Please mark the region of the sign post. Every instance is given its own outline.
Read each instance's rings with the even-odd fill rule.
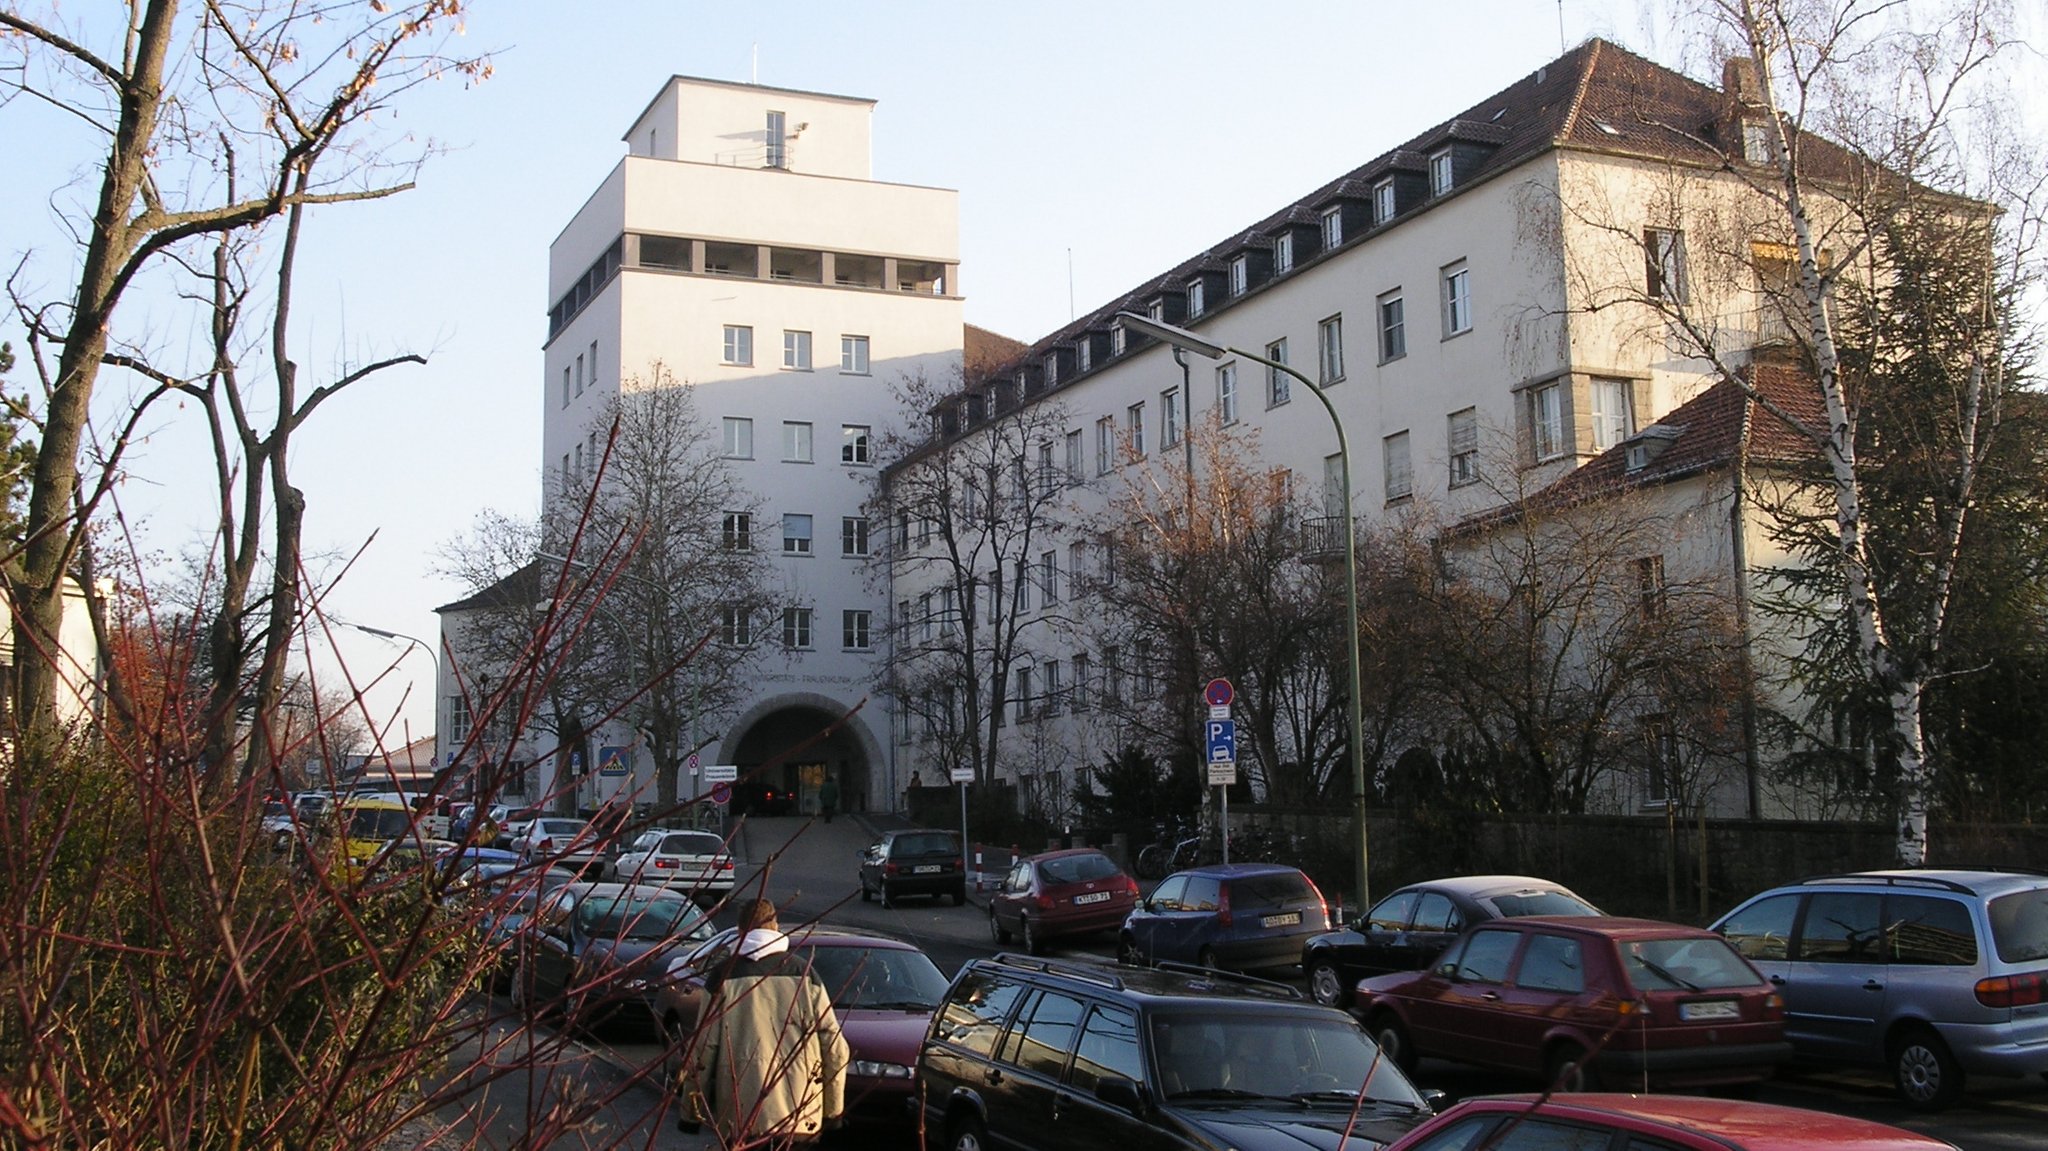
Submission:
[[[973,781],[975,774],[974,769],[970,767],[953,767],[949,773],[951,781],[958,786],[960,801],[962,839],[961,844],[961,858],[962,882],[965,883],[965,875],[972,852],[968,830],[967,785]]]
[[[1210,717],[1205,726],[1209,783],[1220,788],[1220,817],[1219,838],[1222,862],[1227,866],[1230,862],[1228,801],[1229,789],[1237,780],[1236,766],[1237,756],[1235,724],[1231,716],[1231,705],[1234,700],[1234,688],[1228,679],[1217,677],[1208,682],[1203,689],[1203,699],[1209,705]]]

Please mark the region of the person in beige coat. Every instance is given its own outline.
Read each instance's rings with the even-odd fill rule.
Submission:
[[[757,1147],[814,1141],[842,1116],[849,1051],[826,990],[801,959],[791,954],[772,902],[757,899],[742,908],[744,932],[729,967],[706,989],[706,1008],[694,1056],[684,1071],[682,1130],[691,1131],[707,1121],[715,1126],[728,1147]]]

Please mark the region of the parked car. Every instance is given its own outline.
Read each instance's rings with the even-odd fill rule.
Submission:
[[[1863,1119],[1784,1106],[1698,1096],[1577,1094],[1568,1096],[1504,1096],[1470,1099],[1434,1118],[1388,1147],[1386,1151],[1461,1151],[1482,1146],[1490,1151],[1558,1151],[1562,1149],[1624,1147],[1634,1151],[1905,1151],[1954,1151],[1954,1145],[1930,1136]]]
[[[272,850],[280,853],[290,850],[299,833],[300,823],[292,810],[282,801],[265,801],[260,823],[261,833],[269,840]]]
[[[1908,1104],[1925,1109],[1945,1108],[1960,1099],[1968,1075],[2048,1075],[2048,875],[1968,869],[1928,869],[1866,872],[1816,878],[1766,891],[1737,906],[1713,926],[1769,979],[1785,1000],[1788,1036],[1798,1059],[1885,1066]]]
[[[1029,954],[1040,954],[1049,939],[1117,930],[1138,901],[1139,884],[1100,851],[1085,848],[1049,852],[1017,861],[989,900],[990,931],[998,944],[1010,943],[1014,932]]]
[[[501,803],[487,806],[474,803],[463,803],[453,807],[449,830],[449,838],[458,842],[470,841],[474,830],[474,843],[486,847],[496,846],[500,828],[513,809]]]
[[[544,816],[535,819],[511,847],[524,861],[581,872],[603,866],[603,844],[586,820],[564,817]]]
[[[1361,979],[1376,974],[1423,969],[1469,926],[1495,919],[1535,915],[1598,915],[1603,913],[1569,889],[1547,880],[1525,876],[1491,875],[1447,878],[1411,884],[1393,892],[1374,905],[1361,920],[1306,940],[1301,959],[1312,996],[1325,1006],[1349,1007],[1352,987]]]
[[[348,801],[339,807],[336,818],[329,829],[339,842],[340,857],[347,868],[360,872],[393,841],[403,838],[419,839],[424,835],[416,825],[414,813],[406,805],[387,799],[362,799]]]
[[[482,863],[463,872],[460,893],[472,910],[479,946],[486,954],[479,967],[491,991],[510,991],[519,952],[527,944],[524,935],[543,897],[552,890],[576,881],[574,874],[557,868],[539,872],[521,868],[517,863]]]
[[[1380,1048],[1405,1068],[1419,1057],[1443,1058],[1542,1078],[1555,1089],[1570,1091],[1716,1086],[1761,1081],[1790,1056],[1780,996],[1723,938],[1702,929],[1642,919],[1598,917],[1534,917],[1493,921],[1468,930],[1428,970],[1370,977],[1356,986],[1357,1009]]]
[[[548,810],[537,806],[511,808],[499,823],[497,841],[493,846],[510,849],[527,831],[535,820],[551,814]]]
[[[1290,986],[1189,968],[1143,970],[1076,961],[1036,960],[1008,954],[970,962],[955,976],[921,1049],[915,1081],[931,1143],[955,1151],[985,1151],[992,1131],[1015,1150],[1056,1149],[1375,1148],[1410,1130],[1431,1114],[1430,1104],[1346,1014],[1308,1003]]]
[[[896,899],[906,895],[950,896],[955,907],[966,901],[966,881],[960,835],[956,832],[926,829],[905,829],[890,831],[863,852],[859,868],[860,895],[864,902],[879,897],[884,908],[893,906]]]
[[[733,785],[731,807],[735,815],[774,816],[790,815],[797,813],[798,799],[796,791],[788,788],[779,788],[770,783],[757,780],[742,780]]]
[[[515,1002],[527,1012],[559,1014],[568,1029],[589,1029],[616,1019],[651,1029],[655,1022],[653,999],[671,958],[712,935],[714,927],[693,901],[659,886],[577,882],[550,891],[539,901],[534,922],[522,933],[512,985]]]
[[[948,981],[926,954],[910,943],[866,932],[812,927],[791,931],[791,952],[807,961],[828,992],[851,1054],[845,1090],[847,1119],[858,1124],[902,1125],[912,1118],[908,1108],[918,1050]],[[692,1054],[690,1039],[700,1022],[707,988],[731,962],[738,931],[729,927],[671,964],[655,1000],[665,1044],[664,1082],[676,1083],[684,1060]]]
[[[707,903],[732,892],[736,878],[735,864],[723,838],[709,832],[656,829],[644,832],[608,867],[608,877],[620,882],[655,884],[685,892]]]
[[[1118,959],[1134,966],[1169,961],[1190,961],[1204,967],[1249,970],[1292,966],[1300,961],[1304,938],[1330,930],[1327,904],[1311,880],[1298,869],[1277,864],[1257,863],[1205,866],[1171,874],[1130,911],[1118,933]]]

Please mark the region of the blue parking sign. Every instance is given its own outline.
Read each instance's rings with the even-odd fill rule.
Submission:
[[[1237,760],[1235,726],[1234,720],[1224,719],[1206,721],[1207,760],[1211,763],[1233,763]]]

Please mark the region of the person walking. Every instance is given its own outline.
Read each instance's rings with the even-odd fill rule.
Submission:
[[[849,1051],[827,993],[806,962],[791,954],[773,902],[757,898],[741,907],[742,935],[730,964],[707,985],[705,1010],[694,1053],[683,1070],[681,1130],[689,1134],[710,1122],[729,1148],[814,1142],[843,1115]]]
[[[819,808],[825,823],[831,823],[839,798],[839,789],[835,776],[827,775],[820,787],[818,794]]]

